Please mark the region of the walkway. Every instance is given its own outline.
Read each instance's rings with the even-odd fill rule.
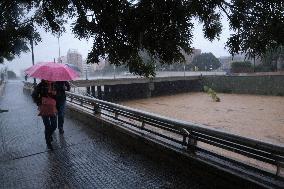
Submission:
[[[5,91],[4,96],[0,98],[0,107],[3,109],[9,109],[9,112],[0,114],[0,188],[110,188],[210,188],[214,187],[218,179],[210,182],[201,174],[196,174],[191,171],[178,168],[170,163],[153,160],[134,149],[130,149],[105,135],[97,132],[91,128],[69,118],[66,118],[64,135],[59,135],[58,129],[54,135],[54,151],[48,151],[45,144],[43,132],[43,125],[40,117],[36,116],[37,112],[29,94],[24,94],[22,90],[22,83],[19,81],[9,81]]]

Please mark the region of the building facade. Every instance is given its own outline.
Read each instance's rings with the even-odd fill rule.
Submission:
[[[67,56],[62,56],[58,58],[57,61],[59,63],[61,63],[66,64],[67,62]]]
[[[83,63],[82,56],[77,50],[73,49],[69,49],[67,53],[67,63],[70,64],[76,65],[81,71],[82,72],[84,71],[83,67]]]
[[[185,51],[183,50],[181,51],[185,58],[185,64],[191,64],[191,62],[192,62],[194,57],[200,55],[201,53],[201,49],[193,49],[191,53],[189,54],[185,53]]]

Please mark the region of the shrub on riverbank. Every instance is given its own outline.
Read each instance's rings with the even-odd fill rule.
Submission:
[[[204,91],[210,96],[212,96],[210,97],[214,100],[212,101],[219,102],[220,102],[220,99],[217,95],[215,91],[207,86],[204,86]]]

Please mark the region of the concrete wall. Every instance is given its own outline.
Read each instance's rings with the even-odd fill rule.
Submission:
[[[120,101],[141,98],[148,98],[153,96],[170,95],[179,93],[190,92],[194,92],[203,91],[203,86],[206,85],[213,89],[217,92],[230,93],[248,94],[271,95],[279,95],[284,96],[284,75],[249,75],[227,76],[223,76],[218,75],[214,76],[204,76],[200,79],[188,80],[164,81],[160,82],[138,83],[128,84],[104,85],[104,91],[101,92],[101,99],[109,101]],[[89,94],[97,94],[95,95],[98,99],[98,91]]]
[[[181,81],[163,82],[155,83],[155,88],[152,93],[152,96],[168,95],[186,92],[199,91],[203,90],[202,89],[202,84],[200,80],[179,80]]]
[[[264,75],[260,76],[206,76],[202,78],[202,81],[203,85],[206,85],[218,92],[231,93],[249,94],[270,95],[279,95],[283,96],[284,94],[284,75]]]
[[[180,81],[175,81],[157,82],[141,83],[118,85],[107,86],[106,84],[104,87],[104,91],[102,95],[102,99],[110,101],[118,101],[134,99],[141,98],[148,98],[154,96],[167,95],[180,93],[184,92],[195,91],[201,91],[202,89],[202,85],[200,81],[201,80],[178,80]]]

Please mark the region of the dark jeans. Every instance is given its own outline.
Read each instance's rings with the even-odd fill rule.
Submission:
[[[55,130],[57,125],[57,121],[56,116],[42,116],[42,118],[45,128],[45,136],[46,142],[47,144],[51,142],[52,135]]]
[[[58,129],[63,129],[64,119],[65,109],[66,101],[59,101],[61,102],[57,102],[57,108],[58,114],[57,112],[58,120]]]

